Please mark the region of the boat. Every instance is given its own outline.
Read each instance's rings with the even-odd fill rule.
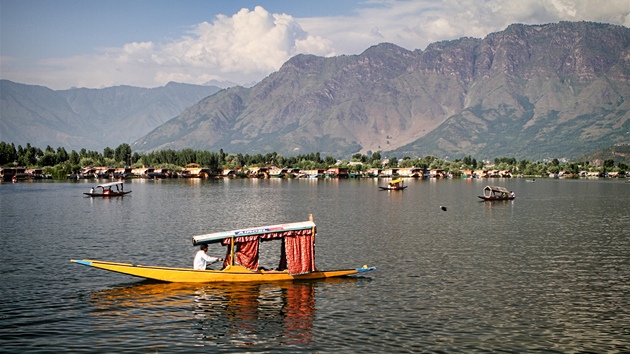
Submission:
[[[399,178],[400,179],[395,179],[389,182],[387,186],[380,186],[378,187],[382,190],[402,190],[408,187],[404,185],[404,183],[403,179]]]
[[[507,190],[506,188],[498,186],[486,186],[483,190],[483,196],[477,196],[485,201],[493,201],[512,200],[516,198],[513,192]]]
[[[209,269],[203,270],[157,266],[150,266],[92,260],[70,260],[74,263],[156,281],[178,283],[212,283],[235,282],[266,282],[323,279],[348,276],[375,270],[375,267],[365,266],[358,268],[319,271],[315,266],[315,243],[316,227],[311,215],[308,221],[257,227],[192,236],[192,246],[207,244],[218,243],[226,247],[226,254],[222,269],[218,270]],[[259,242],[272,240],[282,242],[280,258],[278,267],[274,269],[266,269],[259,266]]]
[[[92,197],[121,197],[127,194],[131,193],[131,191],[124,191],[124,183],[120,181],[116,181],[118,182],[113,182],[101,184],[96,185],[90,192],[86,192],[82,194]],[[113,189],[115,186],[115,190]]]

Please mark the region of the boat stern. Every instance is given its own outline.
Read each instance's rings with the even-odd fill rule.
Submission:
[[[376,267],[369,267],[366,265],[365,264],[362,268],[358,268],[357,271],[357,273],[365,273],[371,271],[375,271],[376,269]]]

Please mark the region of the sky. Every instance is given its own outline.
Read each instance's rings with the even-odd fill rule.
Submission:
[[[170,81],[203,85],[214,80],[247,85],[261,80],[281,67],[284,62],[298,54],[331,56],[359,54],[371,46],[387,41],[410,50],[425,49],[428,44],[438,41],[469,37],[483,38],[490,33],[503,30],[512,23],[537,24],[565,21],[591,21],[609,23],[630,27],[630,0],[262,0],[258,1],[238,0],[0,0],[0,78],[25,84],[46,86],[57,91],[74,87],[99,88],[122,85],[145,87],[165,86]]]

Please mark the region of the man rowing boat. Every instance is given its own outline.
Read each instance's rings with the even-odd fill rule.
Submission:
[[[205,244],[200,245],[200,250],[196,253],[195,258],[193,264],[193,268],[196,270],[206,270],[207,266],[218,261],[223,261],[222,258],[213,257],[206,254],[209,247]]]

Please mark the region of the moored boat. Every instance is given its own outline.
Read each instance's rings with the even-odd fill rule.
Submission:
[[[483,190],[483,196],[477,196],[485,201],[491,201],[512,200],[516,198],[514,192],[510,191],[503,187],[497,186],[486,186]]]
[[[382,190],[402,190],[408,187],[404,185],[404,182],[402,178],[398,178],[400,179],[395,179],[389,182],[387,186],[380,186],[378,187]]]
[[[213,233],[193,236],[192,241],[193,245],[198,245],[218,243],[226,247],[226,256],[221,270],[208,269],[204,270],[197,270],[190,268],[180,268],[156,266],[149,266],[91,260],[71,260],[72,262],[101,269],[148,279],[166,282],[187,282],[202,283],[225,282],[261,282],[321,279],[346,276],[371,271],[377,268],[364,266],[359,268],[320,271],[315,266],[315,243],[316,226],[311,217],[309,221],[258,227]],[[264,241],[276,240],[282,243],[280,258],[277,268],[271,269],[266,269],[259,266],[259,242]]]
[[[88,192],[82,193],[91,197],[121,197],[127,194],[131,193],[131,191],[124,191],[124,183],[120,181],[116,181],[118,182],[113,182],[101,184],[97,185]]]

